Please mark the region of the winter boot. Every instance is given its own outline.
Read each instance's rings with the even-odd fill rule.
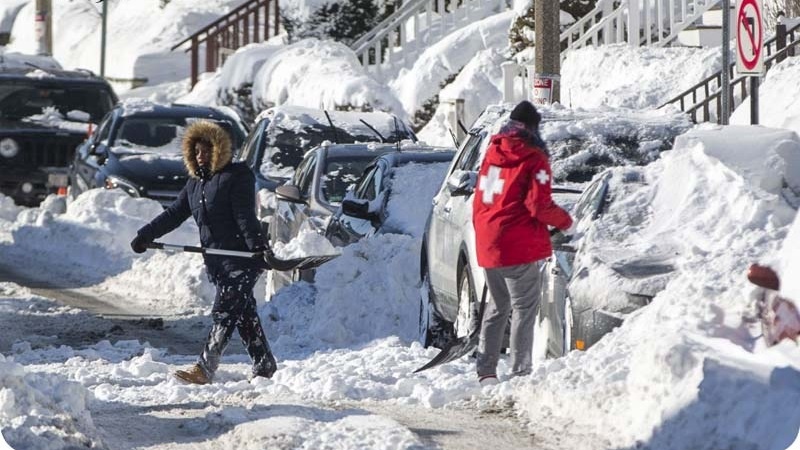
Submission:
[[[491,386],[499,384],[499,380],[495,374],[490,374],[492,375],[487,375],[479,377],[479,384],[483,387],[487,386]]]
[[[196,364],[187,370],[177,370],[174,375],[178,379],[187,383],[200,385],[209,384],[211,381],[204,370],[200,366]]]

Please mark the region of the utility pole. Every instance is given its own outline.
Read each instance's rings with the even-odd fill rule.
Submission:
[[[101,34],[100,75],[101,77],[105,77],[106,50],[107,30],[107,23],[108,1],[102,1],[102,19]]]
[[[37,54],[53,56],[52,41],[52,7],[51,0],[36,0],[35,26],[35,36],[37,40]]]
[[[533,100],[535,104],[547,104],[560,101],[560,0],[535,0],[534,5],[535,39],[535,62],[533,78]]]

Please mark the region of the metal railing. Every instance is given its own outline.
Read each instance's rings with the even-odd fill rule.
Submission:
[[[280,29],[278,0],[250,0],[236,8],[229,13],[201,29],[175,45],[170,50],[174,50],[189,42],[189,48],[185,50],[191,53],[191,86],[197,83],[200,73],[200,57],[201,47],[205,50],[205,66],[203,72],[213,72],[223,63],[225,58],[239,48],[252,43],[263,42],[278,34]]]
[[[690,115],[694,122],[718,121],[721,116],[722,68],[715,73],[707,77],[665,103],[662,107],[671,104]],[[785,26],[778,25],[776,35],[764,42],[764,49],[766,56],[764,62],[765,70],[769,70],[774,64],[781,61],[788,56],[794,56],[796,47],[800,44],[800,22],[787,30]],[[728,68],[729,72],[731,99],[730,113],[749,95],[749,87],[746,82],[749,76],[735,74],[735,61]]]

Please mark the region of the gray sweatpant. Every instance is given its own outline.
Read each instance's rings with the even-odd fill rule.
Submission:
[[[477,372],[479,377],[495,374],[509,316],[512,310],[510,343],[511,349],[512,375],[523,375],[531,373],[533,333],[535,317],[540,297],[539,261],[513,266],[485,269],[486,280],[490,297],[487,301],[483,319],[477,358]]]

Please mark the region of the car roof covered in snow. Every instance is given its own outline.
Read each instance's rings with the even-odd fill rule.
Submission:
[[[335,127],[355,136],[374,136],[376,141],[381,139],[368,127],[361,122],[363,120],[379,131],[385,138],[394,133],[395,129],[402,131],[404,135],[414,135],[404,122],[392,114],[380,111],[367,112],[327,110],[329,116]],[[331,126],[326,115],[326,110],[296,106],[276,106],[260,113],[256,120],[256,124],[265,119],[269,119],[272,127],[278,124],[282,128],[299,132],[306,128],[326,128]]]
[[[68,70],[49,68],[42,68],[11,66],[6,66],[0,63],[0,79],[18,79],[34,80],[40,83],[57,82],[57,83],[94,84],[99,84],[108,85],[106,81],[89,71],[81,70]]]
[[[369,143],[341,144],[326,143],[311,150],[308,153],[314,152],[323,147],[326,149],[328,157],[337,157],[362,156],[368,154],[374,154],[376,157],[389,152],[397,152],[398,148],[397,144]],[[423,144],[414,143],[410,141],[403,141],[400,145],[400,153],[409,152],[409,153],[430,152],[454,152],[454,149],[450,147],[442,147],[430,146]]]
[[[175,103],[171,104],[163,104],[151,102],[143,99],[127,99],[116,106],[119,114],[125,117],[129,116],[146,117],[200,117],[204,116],[212,119],[234,121],[234,119],[224,112],[212,107],[202,105],[184,104]]]
[[[414,151],[397,151],[383,155],[377,159],[387,161],[389,166],[393,167],[416,162],[422,163],[451,162],[456,152],[450,149],[444,149],[436,147],[428,147],[426,148],[420,148]]]

